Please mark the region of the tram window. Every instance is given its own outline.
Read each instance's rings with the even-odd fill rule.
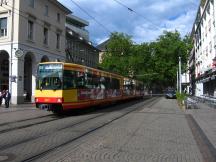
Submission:
[[[140,83],[138,83],[136,88],[138,89],[136,90],[143,90],[143,85]]]
[[[83,72],[77,72],[76,80],[77,88],[86,88],[85,85],[85,73]]]
[[[48,77],[50,76],[38,79],[38,83],[39,83],[41,84],[37,84],[37,88],[44,89],[55,89],[53,90],[61,89],[62,85],[61,79],[58,77]]]
[[[144,88],[143,84],[140,84],[139,87],[140,90],[144,90]]]
[[[64,81],[63,86],[64,89],[73,89],[77,87],[76,84],[76,74],[77,72],[76,71],[66,70],[64,72],[64,78],[63,76]]]
[[[135,83],[134,85],[132,81],[126,81],[128,82],[124,83],[124,89],[125,89],[128,90],[126,89],[133,90],[135,87]]]
[[[86,73],[85,76],[85,81],[86,85],[85,83],[86,88],[90,89],[93,88],[94,88],[93,83],[93,75],[90,73]]]
[[[105,83],[105,88],[108,89],[112,88],[111,87],[111,81],[109,77],[105,77],[105,81],[104,85]]]
[[[113,78],[112,77],[111,84],[111,89],[120,89],[120,83],[119,79]]]
[[[55,77],[54,79],[53,77],[53,85],[57,87],[57,88],[60,87],[61,87],[61,81],[59,77]]]
[[[92,82],[93,88],[95,88],[99,87],[100,79],[100,77],[96,75],[92,75]]]
[[[105,77],[101,76],[100,75],[99,83],[97,87],[101,89],[107,89],[106,85],[106,81]]]

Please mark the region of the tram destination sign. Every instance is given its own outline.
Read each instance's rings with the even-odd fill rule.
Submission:
[[[39,70],[47,70],[56,69],[57,70],[62,69],[62,64],[43,64],[39,65]]]

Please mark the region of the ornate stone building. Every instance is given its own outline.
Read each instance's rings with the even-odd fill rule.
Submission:
[[[26,100],[30,101],[34,101],[34,94],[37,65],[38,63],[46,61],[65,61],[66,57],[65,52],[65,24],[66,16],[72,12],[56,0],[2,0],[0,8],[0,89],[9,89],[12,94],[12,103],[15,104],[22,103]]]

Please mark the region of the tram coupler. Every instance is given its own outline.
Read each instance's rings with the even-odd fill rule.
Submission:
[[[38,107],[39,109],[44,110],[51,111],[52,109],[52,105],[50,104],[39,104]]]

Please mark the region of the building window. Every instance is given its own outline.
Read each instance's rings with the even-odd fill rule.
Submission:
[[[207,9],[207,13],[210,14],[210,4],[208,4]]]
[[[48,45],[48,28],[44,27],[44,39],[43,43],[46,45]]]
[[[0,18],[0,37],[2,37],[7,36],[7,18]]]
[[[209,31],[211,31],[211,18],[208,22]]]
[[[208,45],[206,48],[206,56],[208,56]]]
[[[210,40],[209,45],[209,52],[211,55],[212,51],[212,42]]]
[[[28,1],[29,3],[29,7],[30,7],[34,8],[35,2],[34,0],[30,0]]]
[[[49,10],[48,5],[45,5],[45,11],[44,15],[47,16],[48,16],[49,11],[47,10]]]
[[[59,49],[60,47],[60,34],[58,32],[56,35],[56,48]]]
[[[213,47],[214,49],[216,46],[216,36],[215,34],[213,38],[214,40],[213,44],[214,42]]]
[[[60,18],[60,13],[57,13],[57,21],[60,22],[61,16]]]
[[[33,21],[29,20],[28,23],[28,38],[29,40],[33,40],[33,35],[34,25]]]

